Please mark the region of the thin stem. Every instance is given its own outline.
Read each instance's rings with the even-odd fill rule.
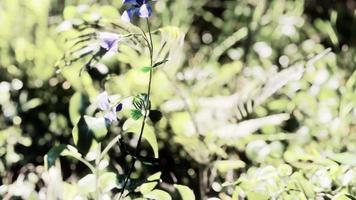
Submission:
[[[205,179],[207,179],[207,175],[206,166],[200,165],[198,171],[199,169],[199,187],[200,195],[200,199],[205,200],[206,198],[205,193],[207,180]]]
[[[110,142],[101,153],[100,156],[99,160],[101,161],[106,154],[119,140],[121,136],[119,135],[115,137],[115,138],[110,141]]]
[[[84,164],[90,169],[92,173],[95,173],[95,168],[87,161],[81,157],[77,156],[69,155],[67,156],[70,156],[78,160]]]
[[[97,149],[97,156],[95,162],[95,196],[96,200],[99,200],[100,198],[100,192],[101,194],[99,187],[99,166],[101,159],[100,160],[101,155],[100,157],[101,147],[101,143],[99,143]]]
[[[147,92],[147,100],[144,114],[141,127],[139,138],[136,145],[135,153],[135,157],[133,157],[133,159],[127,175],[125,179],[125,181],[119,197],[119,199],[121,199],[130,177],[132,173],[138,156],[143,133],[145,126],[145,122],[149,112],[150,103],[150,99],[152,80],[153,70],[150,70],[149,77],[148,87]],[[153,66],[153,45],[151,31],[150,24],[147,18],[146,20],[148,28],[149,37],[149,41],[147,41],[148,49],[149,47],[150,59],[150,66]]]

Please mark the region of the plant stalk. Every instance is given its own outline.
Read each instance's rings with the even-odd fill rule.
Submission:
[[[140,132],[138,141],[137,142],[135,152],[135,156],[132,161],[127,176],[126,176],[124,184],[119,197],[119,200],[121,199],[128,182],[132,173],[139,153],[140,147],[141,142],[145,126],[145,122],[147,118],[149,112],[150,106],[150,99],[152,80],[153,70],[151,69],[149,73],[149,79],[147,93],[147,100],[145,108],[145,110],[143,118]],[[150,65],[152,68],[153,64],[153,46],[151,30],[149,21],[146,19],[148,29],[149,37],[149,41],[147,41],[148,49],[149,47],[150,59]]]

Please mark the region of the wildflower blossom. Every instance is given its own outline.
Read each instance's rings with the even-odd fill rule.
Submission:
[[[138,16],[142,18],[149,18],[152,14],[152,9],[150,4],[148,4],[148,1],[150,0],[123,0],[123,4],[127,4],[132,6],[122,14],[122,19],[127,22],[130,22],[132,18],[134,15]]]
[[[107,92],[103,92],[97,97],[98,103],[98,108],[102,110],[104,113],[104,118],[110,123],[116,122],[118,121],[116,113],[122,110],[123,105],[120,103],[112,106],[112,104],[109,99]]]
[[[112,54],[117,52],[118,48],[118,44],[120,40],[120,35],[113,33],[106,32],[102,32],[98,34],[99,44],[100,48],[106,53],[104,54]]]

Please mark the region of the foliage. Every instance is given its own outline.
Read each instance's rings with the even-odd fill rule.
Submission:
[[[123,6],[121,0],[94,1],[4,0],[0,2],[0,105],[0,198],[49,199],[99,198],[105,199],[118,198],[124,186],[128,199],[144,198],[150,199],[353,199],[356,195],[356,134],[356,90],[355,6],[351,3],[307,0],[220,1],[158,0],[152,4],[151,28],[154,51],[152,60],[141,30],[148,34],[146,20],[133,17],[130,24],[120,20],[120,14],[131,7]],[[92,55],[80,50],[100,41],[104,32],[126,35],[118,44],[118,54],[104,55],[100,50]],[[97,97],[104,89],[108,94],[108,109],[98,109]],[[152,72],[152,95],[147,98],[147,83]],[[145,123],[140,148],[135,147],[139,139],[143,119]],[[119,119],[108,122],[113,107]],[[132,162],[135,170],[128,176]]]

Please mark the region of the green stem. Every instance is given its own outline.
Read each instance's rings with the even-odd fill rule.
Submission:
[[[119,140],[121,136],[119,135],[117,136],[110,141],[110,142],[101,153],[100,156],[99,160],[101,161],[106,154]]]
[[[99,165],[101,160],[100,158],[101,152],[100,154],[101,150],[101,143],[99,143],[98,146],[97,150],[97,154],[95,162],[95,199],[98,200],[100,199],[100,195],[99,182]]]
[[[145,110],[141,126],[141,128],[138,141],[137,142],[135,152],[132,162],[127,175],[125,179],[125,181],[119,197],[119,199],[121,199],[130,177],[132,173],[139,153],[141,141],[142,139],[143,133],[145,126],[145,122],[147,118],[149,112],[150,106],[150,99],[152,80],[153,70],[150,70],[149,77],[148,87],[147,92],[147,100],[145,108]],[[150,59],[150,66],[153,66],[153,46],[151,30],[149,21],[146,19],[147,24],[148,28],[149,37],[149,41],[147,41],[148,49],[149,47]]]
[[[70,156],[78,160],[84,164],[90,169],[92,173],[95,173],[95,168],[87,161],[81,157],[74,156],[70,155],[67,156]]]

